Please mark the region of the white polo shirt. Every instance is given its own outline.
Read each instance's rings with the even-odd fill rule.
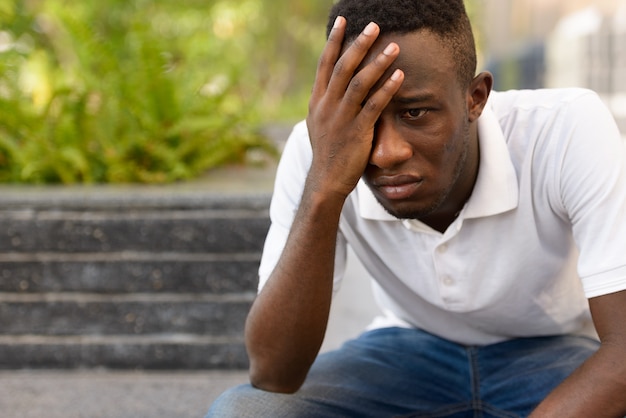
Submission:
[[[626,289],[626,159],[620,135],[612,117],[595,93],[581,89],[493,92],[478,124],[481,157],[478,176],[473,193],[458,217],[443,234],[418,221],[397,219],[386,212],[362,180],[348,198],[342,211],[335,269],[335,286],[339,285],[345,268],[346,244],[350,245],[372,277],[374,294],[384,314],[371,327],[395,326],[416,327],[461,344],[489,344],[512,338],[570,333],[594,335],[586,299]],[[295,128],[286,145],[278,170],[270,212],[272,222],[266,242],[259,272],[261,289],[279,259],[300,200],[312,157],[306,125],[300,122]]]

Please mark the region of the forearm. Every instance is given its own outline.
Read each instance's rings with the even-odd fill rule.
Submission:
[[[340,215],[347,196],[353,191],[368,164],[371,153],[376,122],[404,80],[403,71],[396,70],[390,78],[383,77],[400,52],[397,44],[392,43],[357,71],[380,33],[379,27],[375,23],[370,24],[342,54],[346,19],[338,18],[330,34],[320,60],[309,106],[307,125],[313,158],[304,189],[304,193],[279,262],[253,305],[246,324],[246,341],[251,364],[250,371],[252,384],[263,389],[280,392],[293,392],[300,387],[323,342],[331,303],[336,242]]]
[[[305,186],[305,191],[282,256],[267,283],[253,304],[246,325],[246,342],[251,364],[250,373],[252,383],[262,389],[279,392],[292,392],[298,389],[304,379],[322,344],[328,319],[332,294],[335,250],[340,212],[343,205],[343,198],[330,197]]]
[[[602,344],[598,351],[548,396],[531,415],[533,418],[544,417],[610,417],[623,418],[626,414],[626,290],[590,299],[589,303],[594,323]]]
[[[626,349],[622,346],[608,343],[603,345],[597,353],[593,356],[549,395],[532,414],[531,418],[548,417],[584,417],[615,417],[620,418],[626,416],[626,369],[625,365]]]

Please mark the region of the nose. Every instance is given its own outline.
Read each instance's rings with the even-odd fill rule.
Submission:
[[[413,155],[413,149],[410,143],[406,141],[394,125],[393,122],[386,121],[381,118],[376,125],[374,136],[374,143],[370,158],[369,163],[382,169],[390,169],[410,159]]]

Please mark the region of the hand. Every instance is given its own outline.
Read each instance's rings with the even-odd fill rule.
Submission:
[[[345,32],[346,20],[340,16],[336,21],[320,59],[310,101],[307,122],[313,153],[313,161],[308,180],[317,191],[337,193],[344,198],[353,190],[367,165],[372,148],[376,122],[403,82],[404,76],[403,71],[397,70],[387,79],[383,80],[383,76],[400,53],[398,44],[392,43],[365,65],[364,60],[380,33],[380,28],[374,23],[370,23],[342,55],[341,53]],[[376,85],[381,86],[373,91]],[[355,74],[360,66],[364,66]]]

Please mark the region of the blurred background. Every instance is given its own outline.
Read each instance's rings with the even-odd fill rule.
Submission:
[[[318,57],[324,45],[327,12],[334,0],[0,0],[0,327],[0,402],[3,416],[95,416],[128,417],[197,416],[227,387],[246,380],[242,325],[256,288],[258,262],[268,224],[267,209],[279,144],[292,124],[305,117]],[[477,37],[480,69],[494,72],[497,89],[579,86],[597,90],[626,134],[626,0],[465,0]],[[353,258],[346,280],[334,303],[324,349],[330,349],[360,332],[376,312],[364,269]],[[129,184],[142,184],[138,187],[6,187],[15,184]],[[173,371],[178,373],[131,373],[136,369]],[[143,187],[143,184],[175,183],[172,187]],[[127,373],[96,373],[117,368]],[[35,368],[60,370],[37,373]]]
[[[268,125],[288,125],[304,117],[319,52],[323,47],[327,11],[333,0],[102,0],[87,3],[63,0],[1,0],[0,5],[0,183],[163,183],[195,178],[213,168],[226,164],[255,164],[277,155],[274,145],[263,133]],[[614,113],[624,133],[626,129],[626,0],[465,0],[477,34],[481,68],[494,72],[497,89],[576,86],[596,89]]]
[[[586,87],[598,92],[615,116],[622,134],[626,134],[626,0],[476,0],[475,23],[480,41],[483,67],[495,73],[496,89],[558,87]]]

